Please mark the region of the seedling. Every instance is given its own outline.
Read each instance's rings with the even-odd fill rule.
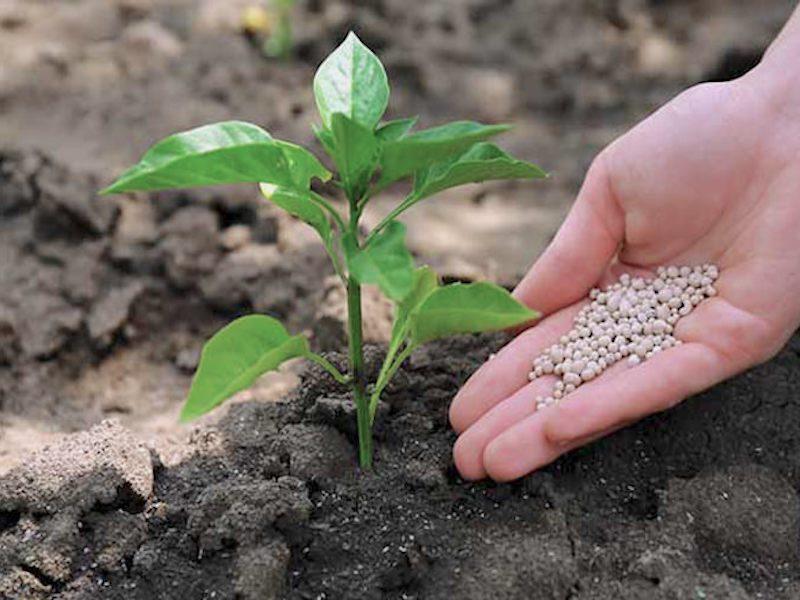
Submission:
[[[258,183],[265,198],[316,230],[347,292],[349,352],[349,373],[342,373],[324,357],[311,351],[307,338],[291,334],[275,319],[261,314],[238,318],[215,334],[205,346],[181,418],[186,421],[204,414],[287,360],[301,356],[322,366],[335,380],[351,389],[357,411],[360,465],[369,469],[372,461],[372,426],[380,396],[405,359],[422,344],[448,335],[485,332],[513,327],[536,318],[537,314],[516,301],[505,289],[486,282],[442,285],[430,267],[416,268],[405,242],[406,227],[396,219],[410,207],[444,189],[487,180],[543,178],[546,174],[536,166],[514,158],[486,140],[509,129],[505,126],[463,121],[414,132],[415,118],[381,122],[389,100],[389,83],[381,61],[353,33],[319,66],[313,88],[322,124],[314,131],[338,171],[336,178],[311,152],[291,143],[277,140],[256,125],[235,121],[212,124],[168,137],[148,150],[139,163],[124,173],[104,194],[248,182]],[[364,284],[374,284],[397,305],[391,337],[377,381],[367,383],[364,372],[361,292]],[[362,235],[359,225],[364,208],[377,193],[406,178],[414,182],[409,195],[367,234]],[[325,182],[332,179],[347,198],[347,214],[341,214],[334,204],[311,188],[313,178]]]

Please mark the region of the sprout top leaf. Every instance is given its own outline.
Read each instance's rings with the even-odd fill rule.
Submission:
[[[376,55],[362,43],[355,33],[350,32],[344,41],[320,66],[315,76],[313,85],[315,98],[323,123],[327,128],[331,128],[331,118],[334,113],[341,113],[367,128],[374,129],[387,109],[390,91],[388,80],[384,67]]]

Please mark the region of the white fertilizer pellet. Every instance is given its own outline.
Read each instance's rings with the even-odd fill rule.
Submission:
[[[531,381],[546,375],[555,375],[561,379],[556,381],[551,395],[536,397],[537,410],[553,405],[585,383],[594,379],[614,364],[623,360],[631,367],[638,365],[660,352],[678,346],[683,343],[672,334],[679,320],[690,313],[704,300],[717,294],[714,284],[719,274],[718,268],[711,264],[692,267],[658,267],[656,278],[648,279],[623,274],[617,282],[602,290],[595,288],[588,294],[591,302],[580,311],[574,320],[572,329],[534,360],[529,377]]]

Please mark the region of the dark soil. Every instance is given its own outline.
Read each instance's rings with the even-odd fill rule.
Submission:
[[[449,453],[454,436],[445,423],[448,402],[465,378],[500,343],[498,338],[464,337],[416,352],[388,392],[379,427],[375,472],[363,475],[355,470],[352,424],[341,417],[352,412],[352,402],[322,373],[310,368],[296,394],[279,403],[236,404],[216,426],[197,431],[183,459],[168,464],[154,455],[152,493],[149,497],[141,457],[117,425],[103,425],[44,451],[1,481],[0,590],[15,598],[406,598],[796,598],[800,592],[798,557],[800,417],[796,394],[800,380],[800,337],[796,337],[777,358],[662,415],[658,415],[558,461],[550,467],[512,484],[464,483],[455,474]],[[77,448],[118,458],[85,462],[84,473],[61,474],[53,465],[73,459]],[[53,492],[67,485],[82,502],[73,502]]]

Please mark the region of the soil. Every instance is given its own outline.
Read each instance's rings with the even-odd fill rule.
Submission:
[[[296,14],[297,54],[291,62],[267,61],[238,29],[243,0],[0,0],[0,408],[0,539],[0,598],[442,598],[800,598],[797,558],[799,468],[796,396],[800,342],[796,338],[778,358],[665,414],[621,432],[513,485],[464,484],[453,471],[445,409],[459,385],[501,339],[463,338],[419,351],[400,374],[381,409],[376,473],[365,475],[354,470],[352,406],[341,391],[296,364],[261,379],[257,386],[193,428],[176,422],[203,340],[234,316],[258,310],[283,318],[291,331],[308,333],[315,348],[336,351],[343,346],[343,297],[312,231],[261,202],[249,186],[99,199],[95,193],[157,138],[206,122],[234,118],[257,122],[275,135],[318,149],[310,130],[315,112],[309,86],[316,65],[350,27],[381,54],[393,84],[389,117],[419,114],[422,127],[460,118],[513,122],[515,129],[502,140],[515,154],[542,164],[553,175],[546,183],[472,186],[416,207],[407,215],[412,251],[450,280],[490,279],[512,286],[556,231],[595,152],[689,84],[734,78],[752,66],[793,8],[795,1],[672,0],[450,0],[446,2],[300,0]],[[378,344],[386,338],[390,310],[370,291],[367,337]],[[372,202],[365,218],[372,223],[399,200],[400,189]]]
[[[796,598],[800,590],[798,574],[800,501],[797,497],[800,407],[795,400],[800,378],[800,337],[796,337],[776,359],[681,405],[558,461],[540,472],[511,484],[465,483],[455,474],[449,454],[454,435],[446,424],[447,403],[466,376],[503,341],[496,337],[460,337],[416,352],[389,390],[380,414],[375,470],[365,475],[354,468],[353,404],[346,393],[315,367],[303,373],[298,391],[277,402],[239,402],[214,425],[196,429],[188,445],[175,452],[149,452],[118,424],[108,421],[41,451],[0,480],[0,592],[11,598],[364,598]],[[371,347],[368,363],[373,372],[379,366],[380,350]]]

